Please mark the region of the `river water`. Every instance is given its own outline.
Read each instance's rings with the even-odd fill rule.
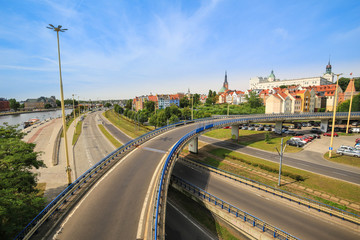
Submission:
[[[4,122],[6,122],[10,125],[15,125],[20,124],[19,128],[23,130],[24,124],[24,122],[29,120],[30,119],[35,118],[40,120],[41,121],[48,119],[52,119],[61,117],[62,115],[61,110],[57,110],[55,111],[41,112],[25,113],[13,115],[10,115],[0,116],[0,125],[3,125]],[[67,115],[71,113],[73,109],[65,109],[65,114]]]

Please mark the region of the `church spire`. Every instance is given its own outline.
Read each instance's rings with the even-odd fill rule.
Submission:
[[[226,90],[228,90],[228,86],[227,75],[227,71],[225,71],[225,78],[223,86]]]
[[[326,74],[331,74],[332,70],[332,67],[330,63],[330,56],[332,55],[329,55],[329,59],[328,64],[326,67]]]

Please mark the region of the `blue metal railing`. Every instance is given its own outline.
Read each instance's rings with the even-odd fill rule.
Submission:
[[[259,189],[257,190],[262,190],[278,196],[303,205],[309,208],[312,208],[320,212],[321,211],[326,213],[332,216],[337,216],[343,220],[347,220],[351,222],[355,223],[359,225],[360,223],[360,216],[342,209],[335,207],[304,197],[295,194],[281,189],[276,188],[254,180],[241,176],[235,174],[212,166],[204,163],[193,160],[182,159],[183,161],[201,168],[202,167],[210,171],[244,184]]]
[[[271,234],[274,238],[290,240],[292,239],[296,240],[299,239],[286,232],[276,227],[271,225],[260,219],[232,205],[196,186],[176,176],[172,175],[172,179],[174,183],[183,188],[194,196],[209,203],[213,203],[215,206],[219,206],[222,210],[227,212],[232,215],[236,218],[241,218],[247,223],[254,227],[258,227],[262,232],[266,232]]]
[[[112,160],[119,155],[127,151],[137,145],[143,143],[154,136],[166,131],[174,128],[177,126],[194,122],[205,122],[209,120],[225,118],[232,118],[232,116],[216,116],[209,118],[192,120],[179,122],[153,130],[137,138],[130,141],[124,145],[117,149],[101,160],[79,177],[65,189],[38,214],[14,239],[24,239],[29,233],[33,234],[40,225],[47,219],[72,195],[90,178],[105,166]],[[161,177],[161,180],[159,185],[159,189],[163,189],[163,185],[164,176],[172,155],[176,152],[178,148],[184,144],[184,141],[203,131],[211,129],[247,121],[273,120],[286,118],[289,119],[295,119],[327,117],[331,117],[333,113],[312,113],[310,114],[288,114],[268,115],[264,114],[256,115],[241,115],[236,119],[226,120],[209,124],[205,123],[204,126],[190,132],[178,141],[170,153],[165,163]],[[343,117],[348,116],[348,113],[343,113],[339,112],[335,115],[338,117]],[[355,112],[351,113],[351,117],[360,117],[360,112]],[[161,198],[161,190],[157,190],[159,191],[156,208],[158,211],[159,205],[159,195]],[[158,214],[156,214],[156,223],[158,219]]]

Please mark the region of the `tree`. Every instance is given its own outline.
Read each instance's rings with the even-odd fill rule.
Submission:
[[[251,108],[257,108],[262,106],[263,105],[262,101],[257,94],[253,91],[252,91],[248,94],[250,95],[246,95],[247,103]]]
[[[45,103],[45,107],[44,105],[45,109],[47,109],[52,108],[51,104],[47,103],[46,105]]]
[[[189,106],[190,104],[190,102],[187,96],[184,96],[184,97],[180,99],[180,108],[184,108]]]
[[[115,104],[114,107],[114,111],[120,114],[122,114],[124,111],[124,109],[117,104]]]
[[[345,91],[350,81],[350,78],[346,78],[342,77],[339,80],[339,85],[343,91]],[[360,78],[356,78],[354,81],[355,89],[356,91],[360,91]]]
[[[191,115],[191,111],[189,107],[185,107],[184,109],[183,107],[182,114],[183,118],[184,116],[184,119],[189,119]]]
[[[356,112],[360,111],[360,94],[356,94],[358,95],[353,96],[352,106],[351,110],[352,112]],[[350,104],[350,100],[347,100],[343,102],[337,107],[337,111],[342,112],[348,112],[349,110]]]
[[[166,116],[165,111],[159,111],[161,112],[157,113],[158,117],[157,115],[157,125],[158,127],[165,126],[167,124],[167,120]]]
[[[216,98],[217,96],[216,91],[209,90],[208,96],[206,100],[206,103],[205,104],[209,106],[209,105],[213,105],[215,104],[217,99]]]
[[[35,144],[25,142],[20,139],[25,135],[19,130],[17,130],[17,126],[10,126],[6,124],[0,127],[0,236],[4,239],[12,239],[16,233],[26,226],[38,213],[44,206],[45,201],[42,197],[38,196],[38,190],[35,188],[37,184],[37,175],[31,170],[35,168],[46,167],[42,160],[37,160],[39,153],[34,152]]]
[[[193,105],[196,106],[201,104],[200,99],[200,94],[197,94],[197,93],[193,95]]]
[[[133,100],[132,99],[128,99],[130,100],[127,100],[125,107],[127,109],[132,109],[132,104]]]
[[[13,99],[9,99],[10,107],[12,109],[15,111],[17,111],[20,107],[20,103],[15,100],[17,99],[11,98]]]
[[[171,124],[179,122],[179,118],[175,115],[172,115],[169,120],[170,125]]]
[[[107,102],[104,106],[107,108],[111,107],[111,103]]]
[[[271,136],[270,138],[270,134],[271,133],[267,132],[265,134],[265,143],[269,144],[270,142]]]
[[[155,110],[155,102],[151,101],[146,101],[144,104],[144,109],[148,111],[150,113],[154,112]]]
[[[61,107],[61,101],[57,99],[56,98],[56,103],[57,107]]]

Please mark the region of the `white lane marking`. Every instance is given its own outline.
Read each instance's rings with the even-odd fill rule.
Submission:
[[[135,150],[131,152],[120,161],[113,167],[102,177],[96,183],[88,192],[76,206],[74,209],[68,216],[63,223],[60,228],[53,237],[53,240],[57,240],[57,237],[59,233],[63,230],[64,226],[69,220],[75,212],[86,199],[91,193],[106,177],[115,169],[122,163],[132,154],[137,150],[135,148]]]
[[[348,175],[336,172],[333,171],[333,173],[344,176],[348,176]]]
[[[145,147],[141,147],[142,149],[154,152],[162,153],[164,154],[167,152],[165,151],[153,148]]]
[[[162,165],[163,162],[167,155],[168,154],[165,154],[158,165],[153,175],[149,186],[147,191],[145,199],[143,204],[138,227],[137,232],[137,239],[141,239],[143,236],[142,229],[143,231],[143,226],[144,218],[148,203],[150,195],[151,190],[154,183],[159,170]]]
[[[177,208],[171,203],[169,201],[166,203],[170,205],[185,218],[195,226],[206,235],[211,239],[215,239],[214,240],[216,239],[214,238],[210,235],[198,225],[184,214]]]

